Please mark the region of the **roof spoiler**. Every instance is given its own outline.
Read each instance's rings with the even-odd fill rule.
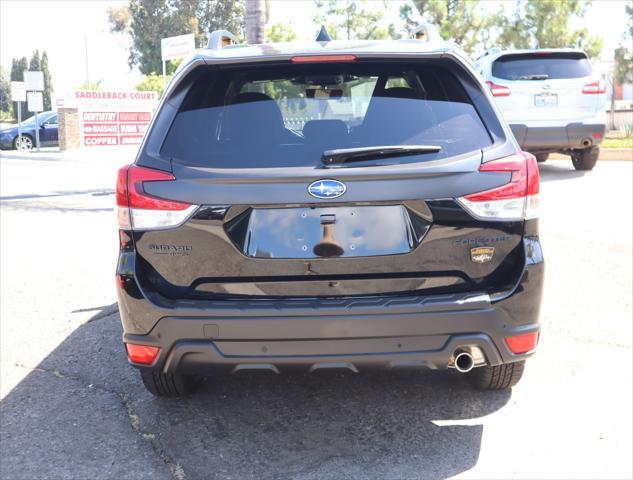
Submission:
[[[238,44],[239,42],[238,38],[233,34],[226,30],[215,30],[210,34],[207,47],[209,49],[217,50],[229,45]]]
[[[502,51],[503,50],[499,47],[492,47],[476,58],[475,61],[477,61],[484,57],[489,55],[498,53]]]

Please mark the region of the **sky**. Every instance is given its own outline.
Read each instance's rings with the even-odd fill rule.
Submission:
[[[128,36],[109,33],[106,11],[107,7],[128,3],[123,0],[0,0],[0,65],[6,71],[10,70],[12,57],[31,56],[35,49],[47,49],[56,97],[63,97],[87,80],[88,74],[92,82],[101,80],[104,88],[113,89],[123,89],[130,88],[139,81],[140,73],[135,69],[130,69],[127,62],[130,41]],[[603,55],[607,56],[622,40],[622,35],[626,28],[627,20],[624,9],[627,0],[596,0],[582,23],[573,25],[577,27],[586,26],[592,34],[600,36],[604,39]],[[314,2],[310,0],[271,0],[270,23],[290,23],[301,39],[312,39],[318,29],[312,20],[315,13]],[[514,1],[489,0],[484,4],[489,11],[501,8],[514,9]],[[398,21],[398,10],[402,1],[392,0],[386,12],[386,21]]]

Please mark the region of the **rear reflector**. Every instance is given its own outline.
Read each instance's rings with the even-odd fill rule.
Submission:
[[[509,96],[511,92],[509,88],[505,86],[496,84],[490,81],[486,81],[487,84],[493,96],[496,97]]]
[[[322,63],[343,62],[347,62],[356,61],[357,57],[354,55],[346,55],[343,54],[339,55],[318,55],[296,56],[291,58],[292,63]]]
[[[530,332],[532,333],[523,334],[511,337],[506,338],[505,341],[509,348],[512,353],[517,354],[524,354],[535,350],[538,342],[539,332]]]
[[[478,219],[487,220],[513,221],[534,218],[538,216],[539,173],[536,157],[527,152],[521,152],[516,154],[482,164],[479,169],[480,172],[503,172],[510,173],[509,182],[501,186],[488,190],[474,193],[457,199],[460,204],[472,215]]]
[[[582,94],[602,94],[606,93],[606,85],[603,80],[600,80],[584,85],[582,89]]]
[[[142,345],[130,344],[126,344],[126,347],[128,358],[131,362],[146,365],[151,365],[155,360],[160,352],[160,348],[158,347]]]
[[[171,173],[133,165],[129,165],[121,168],[118,172],[116,192],[117,212],[119,228],[127,230],[147,230],[176,227],[186,220],[197,207],[187,203],[160,198],[147,194],[144,187],[147,182],[166,181],[174,181],[175,177]]]

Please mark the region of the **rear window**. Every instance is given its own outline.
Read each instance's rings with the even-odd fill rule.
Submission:
[[[559,79],[570,79],[590,76],[592,72],[591,64],[585,55],[581,53],[543,53],[516,54],[504,56],[496,60],[492,65],[492,75],[497,78],[511,80],[536,80]]]
[[[320,166],[323,152],[330,149],[398,145],[438,145],[441,152],[384,160],[380,163],[400,163],[426,161],[475,151],[493,143],[488,133],[459,80],[448,70],[411,64],[360,62],[356,64],[303,64],[214,69],[201,74],[191,88],[177,115],[163,144],[161,154],[177,162],[220,168],[243,168]]]

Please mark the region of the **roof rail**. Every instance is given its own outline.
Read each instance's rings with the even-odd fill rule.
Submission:
[[[477,61],[482,58],[489,55],[498,53],[502,51],[503,50],[499,47],[492,47],[479,56],[477,57],[475,61]]]
[[[209,36],[207,48],[217,50],[229,45],[239,43],[239,41],[235,35],[230,32],[226,30],[214,30]]]

